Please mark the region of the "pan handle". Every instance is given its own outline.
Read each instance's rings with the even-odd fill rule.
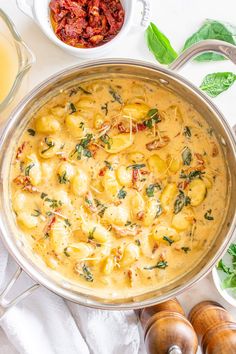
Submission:
[[[169,68],[173,70],[178,70],[188,62],[191,58],[195,57],[200,54],[206,52],[216,52],[223,55],[229,59],[235,64],[236,64],[236,46],[223,41],[217,40],[204,40],[193,45],[182,53],[179,56],[176,60],[169,65]]]
[[[14,285],[20,276],[22,272],[22,268],[18,267],[15,273],[5,288],[0,295],[0,320],[1,320],[8,310],[27,297],[35,290],[41,285],[37,284],[36,284],[27,289],[10,301],[6,299],[6,296]]]

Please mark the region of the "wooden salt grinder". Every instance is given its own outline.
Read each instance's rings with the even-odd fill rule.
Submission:
[[[201,347],[204,354],[236,354],[236,323],[233,322],[233,318],[231,316],[221,305],[216,302],[210,301],[203,301],[194,307],[191,311],[189,315],[189,319],[198,337],[199,343]]]
[[[144,330],[144,338],[145,344],[148,354],[196,354],[198,345],[197,337],[190,322],[186,318],[184,315],[184,310],[176,299],[173,299],[166,302],[150,307],[143,309],[139,314],[141,323]]]

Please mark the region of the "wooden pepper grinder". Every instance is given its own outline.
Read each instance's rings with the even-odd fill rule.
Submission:
[[[175,299],[144,309],[139,314],[141,323],[144,330],[144,338],[145,344],[148,354],[195,354],[197,351],[198,344],[196,335],[191,324],[184,315],[184,310],[176,299]]]
[[[233,318],[231,316],[221,305],[216,302],[210,301],[203,301],[194,307],[191,311],[189,315],[189,319],[198,337],[199,343],[201,347],[204,354],[236,354],[236,323],[233,322]]]

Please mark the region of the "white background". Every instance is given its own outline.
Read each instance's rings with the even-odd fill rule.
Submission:
[[[206,18],[216,19],[230,22],[236,26],[236,0],[166,0],[162,1],[158,0],[151,0],[152,8],[151,15],[151,19],[167,36],[170,40],[173,46],[177,51],[181,50],[185,40],[188,37],[197,29]],[[37,60],[30,73],[29,82],[29,89],[32,88],[50,75],[64,68],[81,62],[80,59],[68,55],[49,41],[33,21],[20,12],[17,8],[14,0],[0,0],[0,7],[8,14],[15,24],[21,36],[33,51]],[[119,48],[114,49],[112,53],[107,55],[107,57],[124,57],[135,58],[153,62],[155,63],[155,60],[147,48],[144,38],[144,33],[136,31],[130,33],[119,46]],[[194,304],[203,299],[213,299],[218,301],[227,307],[236,318],[236,310],[226,304],[216,291],[209,274],[207,278],[197,284],[190,290],[181,296],[180,300],[187,310]],[[232,71],[236,73],[236,69],[234,65],[228,61],[212,63],[190,63],[180,72],[187,78],[197,85],[201,83],[202,78],[208,73],[220,71]],[[236,91],[236,84],[231,88],[213,100],[222,111],[231,125],[236,124],[236,111],[235,107]],[[0,329],[0,354],[9,354],[2,351],[4,341],[6,341]]]

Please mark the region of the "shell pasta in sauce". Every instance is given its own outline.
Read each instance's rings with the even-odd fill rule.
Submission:
[[[213,130],[195,108],[174,93],[155,83],[129,78],[115,78],[89,81],[59,93],[35,113],[17,144],[11,172],[11,189],[12,205],[18,226],[35,254],[39,255],[47,266],[76,284],[102,291],[108,298],[133,295],[165,286],[191,269],[201,258],[210,246],[222,220],[226,199],[226,168],[221,150]]]

